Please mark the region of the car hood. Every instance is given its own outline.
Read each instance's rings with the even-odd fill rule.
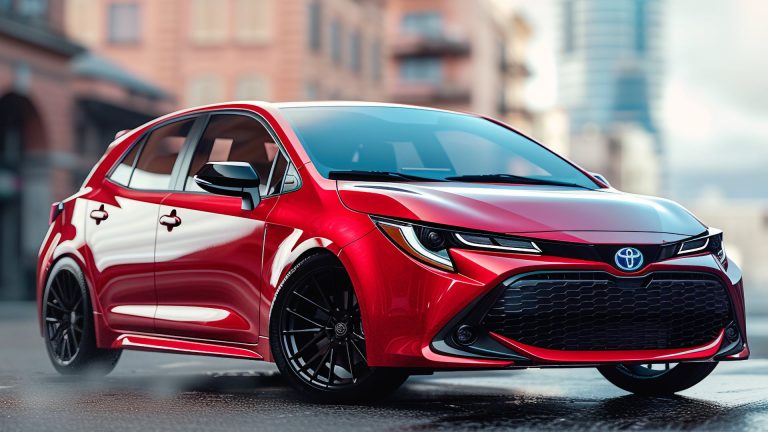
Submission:
[[[625,193],[611,189],[591,190],[551,186],[510,185],[463,183],[381,183],[338,181],[338,190],[341,201],[352,210],[379,216],[407,219],[477,230],[514,234],[558,232],[604,232],[660,233],[671,234],[659,238],[670,241],[702,233],[707,228],[681,206],[669,200]],[[590,238],[602,238],[593,234]],[[575,236],[584,240],[586,236]]]

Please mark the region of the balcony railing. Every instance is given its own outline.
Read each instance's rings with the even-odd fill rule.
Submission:
[[[397,102],[402,103],[422,104],[435,103],[468,103],[471,98],[471,91],[468,85],[459,83],[444,82],[438,83],[400,84],[392,93],[392,99]]]
[[[399,35],[394,41],[392,47],[393,54],[398,57],[426,56],[435,55],[467,55],[470,51],[470,44],[467,37],[456,34],[451,34],[446,32],[432,35],[404,34]]]

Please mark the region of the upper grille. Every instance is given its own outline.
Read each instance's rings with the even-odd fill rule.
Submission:
[[[695,347],[711,342],[731,320],[729,298],[722,283],[716,277],[694,273],[657,273],[641,278],[620,278],[598,272],[570,272],[566,273],[545,273],[526,276],[503,288],[503,292],[488,311],[482,323],[487,330],[526,344],[543,348],[561,350],[633,350]]]

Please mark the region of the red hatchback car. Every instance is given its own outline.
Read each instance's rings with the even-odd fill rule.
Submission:
[[[596,367],[611,383],[636,394],[667,394],[685,389],[704,379],[719,362],[748,358],[741,270],[725,256],[721,231],[706,227],[681,206],[667,200],[623,193],[498,121],[482,117],[434,109],[371,103],[242,103],[200,107],[174,113],[130,131],[113,142],[76,195],[52,206],[50,227],[40,251],[36,283],[41,329],[52,364],[63,374],[112,370],[123,348],[235,357],[275,362],[284,376],[305,394],[316,399],[342,401],[378,398],[396,389],[409,375],[461,369],[506,369],[555,366]]]

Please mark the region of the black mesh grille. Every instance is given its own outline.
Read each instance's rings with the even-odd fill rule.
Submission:
[[[486,314],[483,324],[486,329],[517,341],[537,347],[560,350],[621,350],[683,348],[698,346],[714,340],[730,320],[730,303],[724,285],[716,278],[708,275],[691,273],[674,274],[658,273],[642,278],[617,278],[605,273],[593,272],[549,273],[526,276],[508,285]]]

